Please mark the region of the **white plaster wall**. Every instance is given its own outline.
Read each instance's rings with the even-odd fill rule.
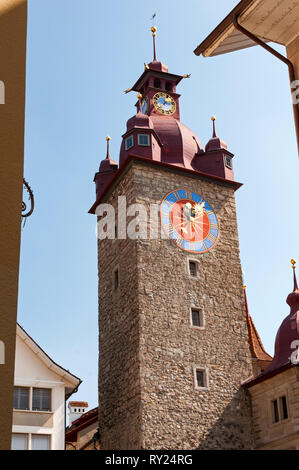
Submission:
[[[52,392],[52,401],[53,427],[21,426],[13,426],[13,432],[40,434],[49,434],[52,436],[51,443],[51,450],[63,450],[65,446],[65,383],[62,377],[46,365],[19,336],[17,336],[16,343],[15,374],[15,385],[18,386],[32,387],[51,388]],[[39,413],[35,411],[31,412],[27,413]]]

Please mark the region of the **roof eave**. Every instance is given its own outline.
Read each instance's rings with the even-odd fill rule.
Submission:
[[[25,337],[27,341],[26,342],[33,351],[34,348],[39,351],[39,355],[41,359],[44,363],[48,364],[49,368],[56,372],[56,373],[64,378],[66,382],[66,387],[71,386],[68,388],[73,388],[73,393],[79,386],[82,382],[82,380],[55,362],[39,345],[27,332],[18,322],[17,324],[17,329],[23,338]]]
[[[153,75],[159,77],[168,78],[169,80],[173,80],[176,82],[176,86],[184,77],[183,76],[169,73],[167,72],[159,71],[151,69],[146,69],[139,78],[136,82],[131,89],[133,91],[139,92],[148,75]]]
[[[189,169],[180,167],[173,164],[157,161],[142,157],[131,154],[126,159],[115,174],[111,181],[107,186],[103,192],[97,199],[88,212],[94,214],[97,207],[108,192],[125,170],[132,161],[136,161],[144,164],[148,164],[154,166],[167,168],[170,170],[185,173],[191,175],[201,177],[210,180],[217,181],[226,185],[233,187],[235,191],[241,187],[243,184],[236,181],[228,180],[224,178],[199,171]]]
[[[194,51],[195,55],[200,56],[201,54],[205,57],[208,57],[210,55],[208,51],[216,41],[218,41],[225,32],[231,27],[233,27],[233,21],[235,17],[240,15],[244,13],[245,11],[255,0],[241,0],[236,6],[224,19],[204,40]]]

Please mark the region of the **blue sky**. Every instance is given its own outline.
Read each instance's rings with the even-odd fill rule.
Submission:
[[[113,159],[118,160],[119,148],[127,119],[135,113],[136,94],[125,95],[122,91],[132,85],[143,71],[143,63],[152,60],[151,14],[157,12],[157,57],[169,66],[169,71],[180,74],[191,73],[191,78],[179,84],[181,120],[196,133],[204,146],[211,135],[211,115],[217,115],[217,132],[235,155],[234,164],[235,178],[245,184],[236,194],[242,267],[248,290],[248,298],[252,316],[268,352],[273,353],[274,338],[281,321],[290,312],[284,300],[292,287],[291,257],[299,258],[298,247],[299,219],[297,213],[298,189],[298,160],[287,67],[262,49],[257,47],[227,55],[206,59],[194,55],[193,50],[236,4],[236,0],[215,0],[211,2],[194,0],[134,1],[109,0],[29,0],[28,34],[26,126],[25,147],[25,176],[34,190],[36,208],[23,230],[19,289],[19,322],[47,352],[56,361],[84,380],[75,399],[87,400],[92,408],[97,405],[97,258],[94,216],[87,213],[95,198],[93,176],[105,154],[107,133],[111,136],[110,148]]]

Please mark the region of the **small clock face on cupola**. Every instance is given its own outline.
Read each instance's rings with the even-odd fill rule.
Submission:
[[[153,103],[156,109],[161,113],[167,115],[173,115],[176,109],[176,104],[174,100],[169,94],[163,92],[159,92],[154,95],[153,99]]]
[[[215,213],[209,204],[199,195],[193,192],[183,189],[178,189],[167,194],[162,201],[160,210],[161,222],[164,230],[171,240],[180,248],[186,251],[197,253],[204,253],[214,248],[219,238],[219,224]]]

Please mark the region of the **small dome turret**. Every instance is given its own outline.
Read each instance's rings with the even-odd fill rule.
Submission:
[[[299,292],[295,270],[295,260],[291,260],[292,266],[293,266],[294,286],[293,292],[289,294],[286,301],[291,308],[290,313],[283,321],[277,333],[275,341],[275,350],[274,359],[266,370],[265,373],[269,372],[284,366],[290,364],[292,355],[296,350],[299,339]]]

